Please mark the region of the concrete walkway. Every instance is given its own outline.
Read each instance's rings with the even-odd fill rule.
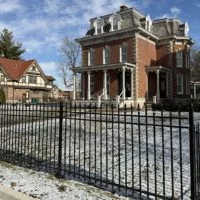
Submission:
[[[10,188],[8,188],[4,186],[0,185],[0,200],[37,200],[35,199],[34,199],[22,193],[17,192],[13,190]]]

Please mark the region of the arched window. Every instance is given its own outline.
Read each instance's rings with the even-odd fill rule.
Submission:
[[[116,30],[118,30],[118,20],[117,16],[114,16],[113,19],[113,31]]]
[[[104,20],[100,18],[99,18],[94,21],[95,33],[96,35],[99,34],[103,33],[103,30]]]
[[[110,24],[111,22],[111,31],[119,30],[121,27],[121,22],[122,20],[120,15],[119,14],[116,14],[112,15],[109,19]]]

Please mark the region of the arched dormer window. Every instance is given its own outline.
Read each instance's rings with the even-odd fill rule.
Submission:
[[[150,32],[151,31],[152,21],[149,15],[148,15],[146,19],[146,30]]]
[[[100,18],[99,18],[94,21],[95,33],[96,35],[99,34],[103,33],[103,30],[104,20]]]
[[[122,20],[120,15],[119,14],[116,14],[112,15],[109,19],[110,24],[111,22],[111,31],[113,31],[121,29],[121,24]]]
[[[189,26],[187,21],[185,24],[185,26],[184,33],[187,38],[188,36],[189,30]]]

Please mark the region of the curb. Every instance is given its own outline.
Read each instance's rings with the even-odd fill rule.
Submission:
[[[17,192],[13,190],[10,188],[8,188],[4,186],[0,185],[0,200],[37,200],[35,199],[34,199],[22,193]]]

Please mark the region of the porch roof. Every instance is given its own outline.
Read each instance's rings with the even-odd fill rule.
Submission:
[[[147,72],[151,72],[162,71],[166,72],[169,71],[169,68],[168,68],[161,66],[149,66],[151,67],[147,67],[146,70]]]
[[[126,69],[130,70],[135,68],[135,64],[130,63],[126,63],[122,62],[124,63],[110,64],[98,65],[92,66],[82,67],[84,66],[78,67],[76,67],[71,70],[75,73],[80,73],[90,71],[99,71],[115,69]]]

